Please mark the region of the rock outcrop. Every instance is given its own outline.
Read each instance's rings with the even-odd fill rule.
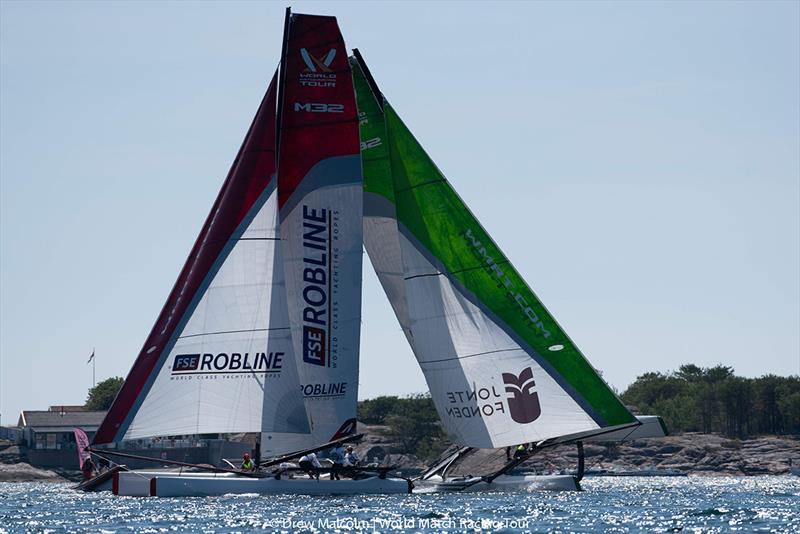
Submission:
[[[36,468],[23,462],[17,463],[0,463],[0,482],[28,482],[32,481],[49,482],[65,482],[69,481],[53,471]]]
[[[755,475],[764,474],[778,475],[789,473],[789,459],[800,463],[800,439],[791,437],[762,436],[745,440],[733,440],[715,434],[685,433],[664,438],[640,440],[615,444],[585,444],[586,469],[632,470],[643,469],[672,469],[695,475]],[[541,470],[574,470],[577,463],[577,454],[575,446],[563,446],[543,451],[530,461],[530,465]]]
[[[716,434],[687,433],[656,439],[649,439],[620,443],[587,443],[584,447],[586,468],[625,471],[648,469],[675,470],[694,475],[755,475],[764,474],[779,475],[789,473],[789,459],[800,464],[800,437],[776,436],[764,436],[743,440],[730,439]],[[401,445],[387,435],[387,427],[359,425],[359,432],[365,433],[365,439],[356,448],[362,459],[385,464],[398,465],[403,472],[416,472],[425,468],[425,462],[404,450]],[[543,450],[526,463],[524,468],[545,473],[550,472],[573,471],[577,466],[577,449],[573,444]]]

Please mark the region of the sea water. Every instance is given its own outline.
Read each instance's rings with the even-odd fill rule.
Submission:
[[[83,493],[72,490],[70,485],[43,483],[0,483],[0,532],[208,532],[298,531],[315,532],[476,532],[800,532],[800,477],[765,476],[761,477],[588,478],[583,481],[584,492],[556,492],[437,494],[331,497],[236,495],[202,498],[150,498],[116,497],[108,493]]]

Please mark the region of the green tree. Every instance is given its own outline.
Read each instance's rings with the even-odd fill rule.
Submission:
[[[728,436],[733,437],[743,438],[747,437],[752,403],[752,392],[751,381],[745,378],[739,377],[733,377],[724,380],[720,385],[721,400],[725,413],[726,426],[725,432]]]
[[[684,364],[674,373],[675,377],[690,383],[698,382],[704,380],[705,370],[702,368],[693,364]]]
[[[358,408],[357,412],[358,420],[366,424],[377,425],[382,425],[386,423],[386,417],[393,413],[399,401],[398,397],[390,396],[381,396],[374,399],[365,400],[358,403]]]
[[[397,439],[403,446],[405,450],[418,456],[422,459],[430,459],[435,456],[445,448],[444,441],[445,437],[440,424],[438,414],[429,395],[416,395],[396,400],[395,408],[392,414],[386,417],[386,422],[389,427],[389,435]]]
[[[446,448],[448,444],[431,397],[427,395],[415,395],[403,398],[391,396],[382,396],[375,399],[360,401],[358,407],[359,420],[368,424],[379,424],[387,426],[385,434],[397,440],[405,451],[416,456],[425,461],[434,459]]]
[[[113,402],[117,394],[121,388],[124,381],[121,377],[113,377],[102,381],[88,391],[88,396],[85,405],[86,410],[108,410]]]
[[[722,381],[726,379],[734,377],[734,369],[728,366],[724,366],[720,364],[710,368],[703,369],[703,375],[706,382],[714,384]]]
[[[768,375],[757,378],[737,377],[732,367],[721,365],[705,368],[690,363],[679,367],[677,371],[667,373],[651,372],[639,376],[620,397],[626,404],[636,406],[641,413],[657,414],[663,417],[673,432],[689,431],[716,432],[739,438],[752,434],[791,434],[800,432],[800,376],[783,377]]]

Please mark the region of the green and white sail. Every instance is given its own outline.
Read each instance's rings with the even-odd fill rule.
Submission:
[[[362,59],[353,71],[361,118],[362,155],[365,196],[365,247],[422,369],[444,426],[456,443],[472,447],[491,448],[549,440],[557,441],[607,432],[639,424],[576,347],[476,219],[372,81]]]
[[[361,65],[355,58],[350,57],[359,116],[362,162],[362,173],[364,177],[363,220],[363,241],[375,271],[409,343],[413,345],[413,339],[410,334],[408,309],[405,294],[405,283],[395,205],[393,185],[385,122],[382,107],[382,96],[371,90]]]

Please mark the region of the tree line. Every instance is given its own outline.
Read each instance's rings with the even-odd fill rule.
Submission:
[[[671,433],[686,432],[720,433],[730,437],[743,438],[760,434],[800,434],[800,376],[783,377],[770,374],[755,378],[736,376],[732,367],[720,365],[706,368],[691,364],[686,364],[669,373],[651,372],[639,376],[621,396],[622,401],[644,414],[660,415],[664,418]]]
[[[718,433],[731,437],[742,438],[762,434],[800,434],[800,376],[783,377],[769,374],[758,378],[737,377],[732,367],[720,365],[706,368],[691,364],[686,364],[671,372],[650,372],[639,376],[620,396],[623,402],[638,413],[663,416],[671,433],[689,432]],[[380,432],[397,441],[403,449],[426,461],[436,458],[449,444],[430,395],[420,394],[405,397],[383,396],[358,402],[358,420],[365,424],[381,426]],[[90,390],[86,405],[90,409],[108,409],[123,382],[122,378],[114,377],[99,383]]]

